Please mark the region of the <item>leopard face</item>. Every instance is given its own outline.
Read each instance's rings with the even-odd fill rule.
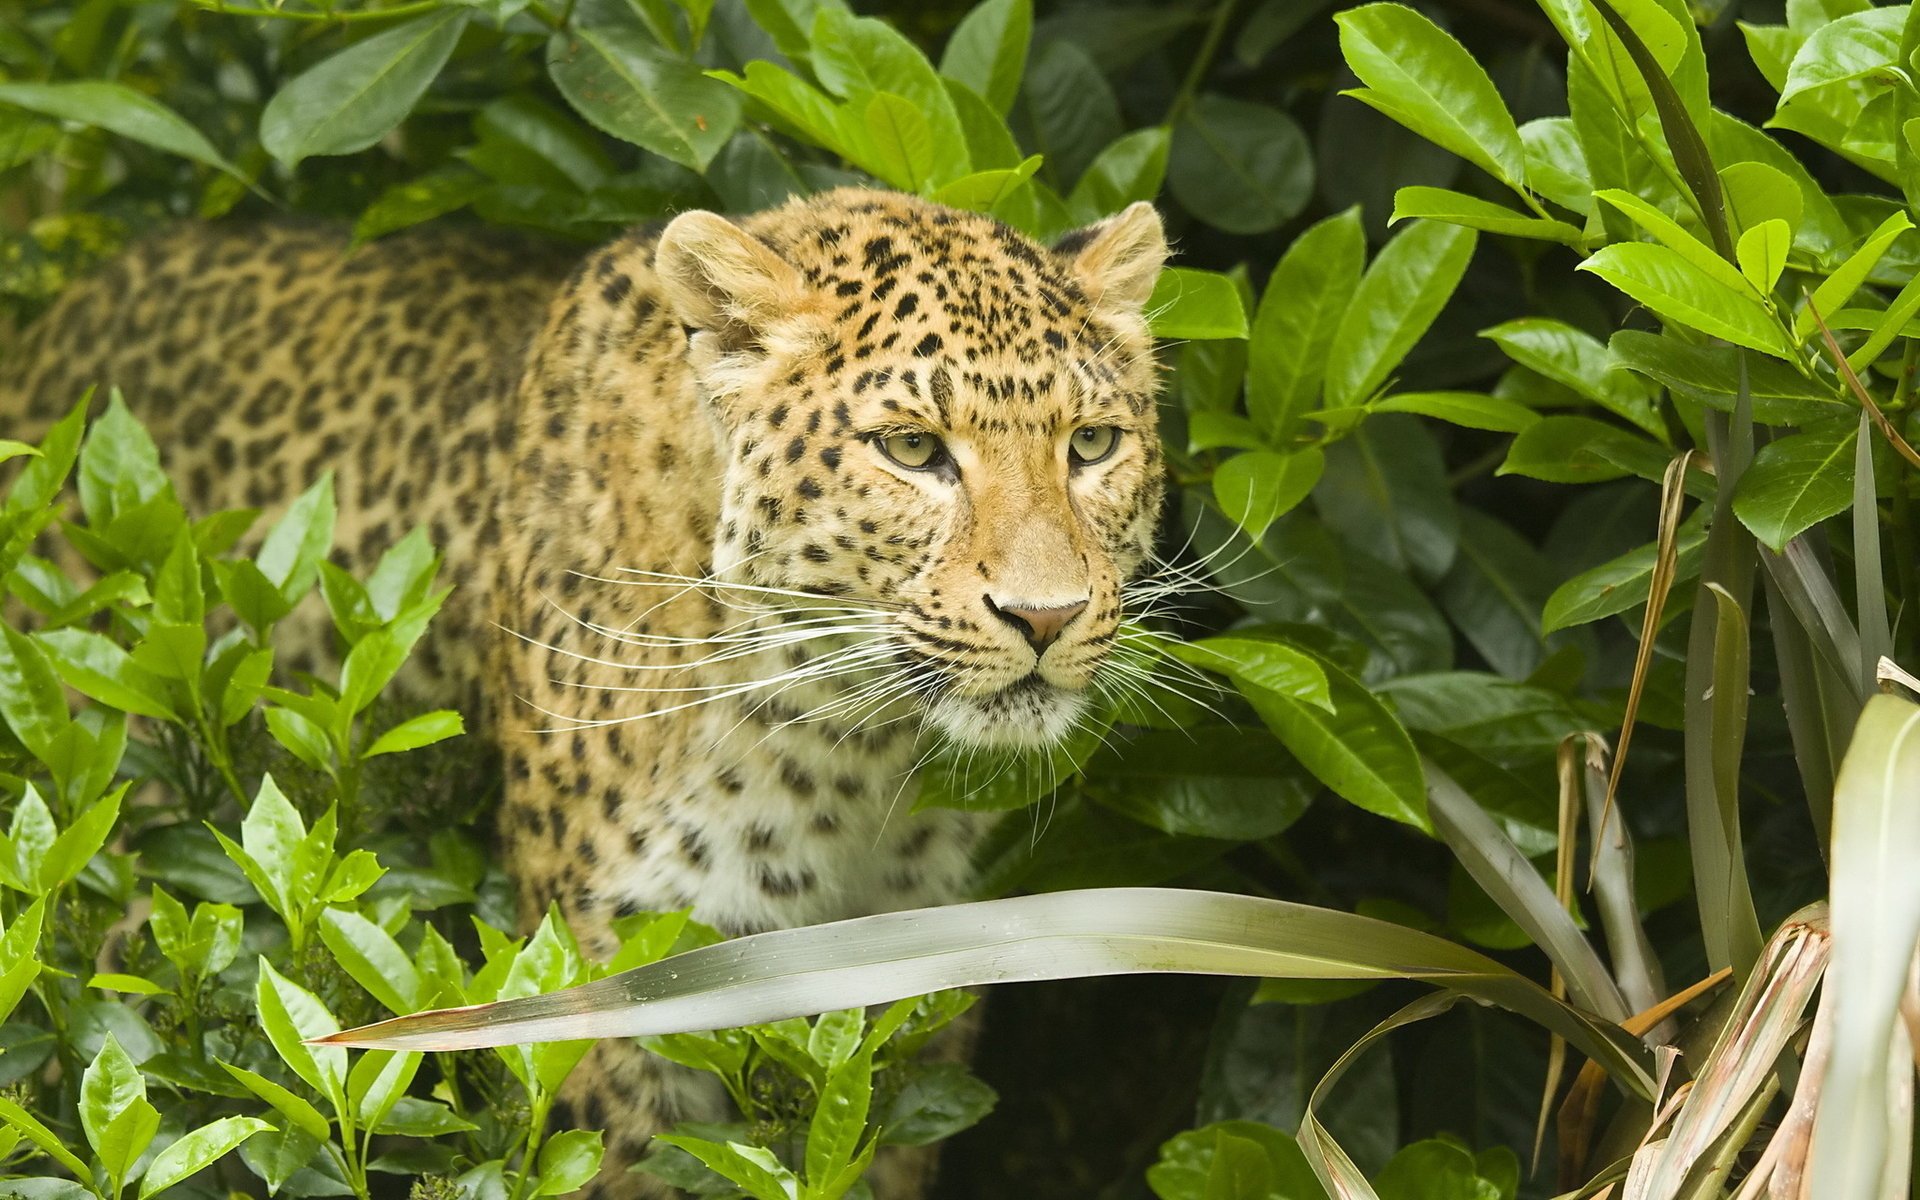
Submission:
[[[1163,488],[1155,417],[1157,370],[1143,309],[1168,250],[1158,217],[1145,203],[1045,248],[990,219],[898,195],[853,190],[806,201],[743,229],[707,212],[682,215],[661,235],[655,270],[689,337],[689,357],[726,455],[716,568],[784,597],[803,622],[842,606],[855,643],[845,654],[880,675],[872,694],[911,699],[948,738],[974,745],[1045,745],[1072,730],[1120,633],[1122,584],[1146,560]]]

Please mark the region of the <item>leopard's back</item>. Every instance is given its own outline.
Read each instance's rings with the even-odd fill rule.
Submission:
[[[317,221],[247,224],[182,224],[145,239],[74,287],[0,352],[0,424],[10,436],[35,438],[91,387],[118,388],[151,433],[190,513],[242,507],[263,509],[262,532],[293,497],[332,470],[338,497],[335,561],[362,570],[414,526],[424,526],[449,565],[443,579],[457,588],[408,677],[424,700],[465,700],[475,695],[479,598],[474,565],[513,432],[511,401],[526,347],[554,290],[578,254],[497,231],[422,230],[349,250],[346,229]]]

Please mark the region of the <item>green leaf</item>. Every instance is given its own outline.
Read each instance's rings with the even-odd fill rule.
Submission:
[[[1755,289],[1763,293],[1771,292],[1784,270],[1792,241],[1791,229],[1785,220],[1771,218],[1748,229],[1740,236],[1735,252],[1742,273]]]
[[[310,156],[352,154],[375,144],[406,118],[444,67],[464,31],[469,13],[461,8],[450,8],[399,24],[338,52],[285,83],[260,113],[261,144],[280,162],[291,168]]]
[[[1842,401],[1831,385],[1804,376],[1787,363],[1751,356],[1732,346],[1695,344],[1672,334],[1656,334],[1638,330],[1622,330],[1614,334],[1608,346],[1614,360],[1686,398],[1730,411],[1741,379],[1741,357],[1746,357],[1746,386],[1755,419],[1772,424],[1798,424],[1851,414],[1854,406]]]
[[[1034,174],[1042,163],[1039,155],[1028,157],[1016,167],[973,172],[935,190],[930,198],[938,203],[979,212],[991,212],[1016,193]]]
[[[1617,426],[1586,417],[1557,415],[1542,418],[1516,436],[1496,474],[1516,474],[1558,483],[1595,483],[1635,474],[1651,479],[1660,479],[1669,457],[1665,449],[1649,440]]]
[[[812,29],[812,65],[822,87],[852,103],[853,111],[871,117],[870,97],[882,92],[903,98],[930,131],[932,145],[939,150],[927,183],[937,186],[974,170],[951,91],[917,47],[885,22],[871,18],[858,18],[838,6],[821,6],[814,14]],[[981,167],[1013,165],[981,163]]]
[[[1362,277],[1329,345],[1325,400],[1330,408],[1362,404],[1382,385],[1431,325],[1463,276],[1477,239],[1471,230],[1436,222],[1419,222],[1407,227],[1387,244]]]
[[[1464,427],[1499,432],[1518,433],[1540,420],[1539,414],[1514,400],[1486,394],[1462,392],[1399,393],[1382,399],[1369,406],[1369,411],[1377,413],[1402,413],[1426,416]]]
[[[1620,189],[1608,189],[1596,192],[1595,197],[1624,213],[1660,243],[1731,293],[1756,298],[1760,295],[1753,290],[1735,266],[1657,207],[1638,196]]]
[[[1783,108],[1803,93],[1897,67],[1901,64],[1901,34],[1907,19],[1906,5],[1891,7],[1877,7],[1851,13],[1823,24],[1800,47],[1790,65],[1778,103]]]
[[[1319,788],[1316,781],[1275,751],[1274,741],[1265,731],[1206,726],[1192,729],[1145,731],[1095,756],[1086,769],[1087,791],[1103,807],[1167,834],[1241,841],[1266,838],[1286,830],[1306,811]]]
[[[873,1061],[869,1054],[858,1054],[830,1070],[825,1085],[820,1091],[808,1134],[805,1158],[805,1175],[810,1188],[835,1177],[855,1158],[862,1139],[872,1098]]]
[[[655,1135],[656,1141],[684,1150],[724,1178],[734,1183],[756,1200],[794,1200],[798,1191],[797,1179],[764,1150],[735,1143],[719,1143],[687,1135]]]
[[[488,187],[486,179],[470,170],[455,166],[434,171],[406,182],[393,185],[382,192],[356,218],[352,234],[353,245],[357,246],[458,210],[473,202]]]
[[[1146,1181],[1159,1200],[1203,1200],[1223,1142],[1252,1145],[1264,1157],[1270,1188],[1252,1195],[1258,1200],[1324,1200],[1325,1194],[1293,1138],[1280,1130],[1251,1121],[1221,1121],[1176,1135],[1160,1147],[1159,1161],[1147,1169]]]
[[[564,1195],[579,1190],[598,1173],[603,1155],[602,1134],[599,1130],[568,1130],[553,1135],[542,1145],[537,1162],[539,1184],[533,1194],[538,1197]]]
[[[7,652],[0,656],[0,715],[19,740],[35,756],[44,760],[51,754],[55,740],[70,723],[65,697],[53,664],[37,642],[6,624],[0,624],[0,640],[4,640]]]
[[[221,1060],[219,1065],[252,1093],[291,1121],[293,1125],[323,1143],[328,1138],[330,1126],[326,1118],[307,1101],[274,1081]]]
[[[940,74],[968,86],[1003,116],[1012,108],[1024,73],[1033,24],[1032,0],[985,0],[970,10],[953,32],[941,58]]]
[[[1496,234],[1556,242],[1577,248],[1585,243],[1585,234],[1580,228],[1558,220],[1533,216],[1508,207],[1449,189],[1427,186],[1406,186],[1396,192],[1390,222],[1412,219],[1432,219]]]
[[[1817,330],[1814,311],[1827,318],[1836,313],[1859,288],[1897,237],[1914,226],[1905,211],[1897,211],[1886,219],[1864,243],[1813,292],[1810,302],[1795,315],[1794,336],[1803,341]]]
[[[1133,202],[1153,200],[1159,192],[1167,173],[1171,140],[1168,129],[1157,126],[1128,133],[1107,146],[1080,176],[1067,200],[1068,206],[1078,220],[1092,222],[1123,209]]]
[[[1733,510],[1752,534],[1776,553],[1782,552],[1787,542],[1821,520],[1849,510],[1852,502],[1856,424],[1848,420],[1839,420],[1817,429],[1785,437],[1762,446],[1735,488]]]
[[[80,1095],[80,1115],[83,1131],[110,1180],[119,1183],[146,1150],[158,1129],[159,1113],[146,1098],[145,1082],[138,1069],[112,1032],[108,1032],[101,1049],[82,1076]]]
[[[1518,128],[1484,69],[1461,44],[1420,13],[1399,4],[1376,3],[1338,13],[1341,49],[1348,65],[1367,87],[1342,94],[1355,96],[1434,143],[1466,158],[1517,191],[1527,182],[1525,155]]]
[[[1439,584],[1434,597],[1459,630],[1494,670],[1515,680],[1531,676],[1547,655],[1540,615],[1558,574],[1542,554],[1510,526],[1473,508],[1462,508],[1459,549],[1453,565]]]
[[[1183,268],[1168,268],[1161,272],[1147,306],[1152,329],[1157,337],[1197,339],[1245,338],[1249,330],[1239,290],[1228,276],[1213,272]]]
[[[1174,129],[1168,169],[1168,185],[1183,206],[1205,222],[1232,234],[1255,234],[1273,230],[1300,213],[1311,196],[1315,171],[1308,140],[1292,117],[1277,108],[1205,92],[1189,105]]]
[[[0,82],[0,104],[9,104],[55,118],[87,124],[238,176],[238,170],[217,151],[198,130],[160,102],[123,85],[101,80],[87,80],[54,83]]]
[[[720,81],[707,78],[698,68],[665,52],[636,29],[624,25],[574,25],[570,31],[555,34],[548,46],[548,70],[561,92],[581,115],[603,132],[636,144],[694,171],[703,171],[740,124],[740,103],[737,93]]]
[[[255,1134],[273,1128],[268,1122],[253,1117],[231,1116],[216,1120],[183,1136],[157,1155],[142,1176],[139,1198],[145,1200],[150,1196],[185,1180],[234,1150]]]
[[[145,429],[134,419],[117,389],[111,394],[107,409],[89,429],[79,457],[77,487],[90,525],[99,530],[109,525],[115,517],[136,508],[168,489],[167,479],[161,468],[157,448]],[[151,557],[156,560],[165,556],[156,547]]]
[[[266,537],[255,559],[260,574],[273,585],[288,603],[296,601],[312,587],[319,563],[331,547],[336,513],[332,475],[329,471],[296,499]]]
[[[0,1095],[0,1122],[24,1136],[40,1150],[69,1171],[78,1179],[92,1179],[91,1169],[69,1149],[61,1139],[30,1113],[13,1100]]]
[[[1603,408],[1627,420],[1654,437],[1664,439],[1666,429],[1655,409],[1649,389],[1630,373],[1617,371],[1608,348],[1585,332],[1563,322],[1543,317],[1515,319],[1482,331],[1480,335],[1496,342],[1514,361],[1566,387]]]
[[[1649,543],[1570,578],[1557,587],[1544,606],[1541,622],[1544,633],[1594,621],[1638,607],[1648,600],[1652,573],[1658,557],[1658,543]],[[1701,509],[1679,527],[1676,551],[1676,584],[1697,577],[1706,540],[1704,517],[1707,509]]]
[[[307,765],[317,769],[326,769],[331,762],[332,748],[325,730],[302,713],[286,707],[269,707],[265,713],[265,720],[270,733],[279,744]]]
[[[1410,570],[1426,581],[1440,578],[1452,565],[1458,542],[1458,508],[1448,487],[1444,462],[1438,444],[1427,427],[1413,417],[1388,415],[1372,419],[1348,437],[1326,448],[1326,470],[1314,489],[1315,508],[1322,518],[1351,543],[1397,570]]]
[[[337,1111],[344,1111],[347,1056],[345,1049],[328,1045],[308,1046],[304,1040],[338,1032],[338,1024],[319,999],[302,987],[282,977],[264,957],[260,958],[256,997],[261,1025],[283,1062],[311,1087],[331,1101]]]
[[[465,733],[462,717],[457,711],[440,710],[413,717],[390,728],[362,753],[362,759],[386,754],[406,751],[434,744]]]
[[[1247,685],[1332,712],[1334,704],[1326,671],[1314,655],[1283,642],[1261,638],[1217,636],[1190,643],[1172,643],[1168,650],[1182,661],[1227,675]]]
[[[1315,223],[1294,240],[1275,268],[1261,297],[1250,336],[1246,385],[1248,414],[1267,436],[1277,441],[1287,437],[1300,414],[1316,406],[1331,344],[1359,284],[1365,261],[1365,236],[1357,209],[1349,209]]]
[[[414,965],[388,931],[357,913],[332,907],[324,913],[319,926],[320,936],[345,972],[392,1012],[399,1014],[415,1011],[422,1003],[422,982]]]
[[[1215,470],[1212,482],[1213,492],[1223,511],[1254,539],[1262,538],[1272,523],[1291,510],[1309,495],[1326,468],[1322,451],[1311,447],[1293,454],[1256,451],[1233,456]]]
[[[1349,913],[1237,894],[1119,886],[931,908],[746,937],[692,951],[562,994],[398,1018],[333,1039],[338,1044],[421,1050],[471,1049],[536,1039],[680,1033],[843,1007],[883,1004],[951,986],[1099,975],[1178,971],[1321,979],[1417,978],[1512,1009],[1565,1036],[1638,1096],[1653,1092],[1641,1049],[1617,1028],[1554,999],[1544,989],[1485,956],[1420,931]]]
[[[38,890],[42,893],[50,892],[74,878],[103,847],[111,835],[121,807],[121,802],[131,784],[124,784],[93,804],[55,839],[38,866],[37,878]]]
[[[875,92],[868,98],[865,108],[865,127],[871,154],[870,166],[887,182],[905,191],[918,191],[927,186],[935,171],[935,144],[932,130],[918,109],[907,98],[884,92]]]
[[[61,679],[78,691],[110,707],[132,714],[179,721],[165,681],[135,661],[131,655],[104,635],[77,629],[60,629],[38,635],[37,642],[48,652]]]
[[[1361,683],[1328,660],[1313,655],[1328,678],[1332,711],[1259,687],[1242,686],[1242,692],[1274,733],[1311,773],[1342,799],[1382,816],[1428,830],[1423,776],[1411,739],[1394,715]]]
[[[1665,319],[1780,359],[1791,355],[1776,321],[1750,293],[1743,277],[1736,292],[1669,247],[1642,243],[1625,243],[1607,246],[1580,264],[1579,269],[1594,273]]]

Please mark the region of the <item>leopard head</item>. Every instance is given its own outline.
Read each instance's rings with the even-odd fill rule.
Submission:
[[[941,731],[968,745],[1044,745],[1071,731],[1120,633],[1122,584],[1147,560],[1164,487],[1155,411],[1160,376],[1144,310],[1168,251],[1159,215],[1144,202],[1046,247],[989,218],[895,193],[842,189],[736,223],[707,212],[687,212],[670,223],[657,246],[656,273],[689,338],[689,357],[727,463],[716,567],[767,589],[826,598],[866,613],[856,623]]]

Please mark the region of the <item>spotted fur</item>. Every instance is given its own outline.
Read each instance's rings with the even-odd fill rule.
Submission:
[[[965,895],[975,820],[951,811],[914,812],[913,768],[939,735],[977,745],[1044,744],[1071,729],[1119,629],[1121,583],[1145,560],[1161,495],[1152,346],[1141,311],[1166,252],[1158,219],[1145,204],[1046,249],[991,220],[893,193],[845,189],[733,222],[703,212],[621,238],[564,271],[550,252],[496,236],[416,232],[345,254],[324,228],[189,228],[147,244],[64,297],[0,368],[0,406],[42,427],[92,381],[117,383],[151,425],[191,507],[277,506],[329,468],[340,479],[343,562],[362,567],[413,524],[426,523],[459,585],[408,684],[421,698],[474,704],[506,764],[502,842],[528,917],[557,901],[590,952],[609,953],[619,915],[686,906],[732,934],[949,901]],[[602,1196],[653,1196],[626,1168],[663,1124],[722,1116],[722,1099],[700,1079],[622,1044],[597,1047],[571,1082],[564,1115],[611,1128]],[[916,431],[942,439],[945,461],[916,471],[889,457],[890,440]],[[1077,429],[1118,430],[1111,455],[1083,465],[1068,450]],[[917,1194],[920,1163],[898,1162],[876,1190],[885,1200]]]

